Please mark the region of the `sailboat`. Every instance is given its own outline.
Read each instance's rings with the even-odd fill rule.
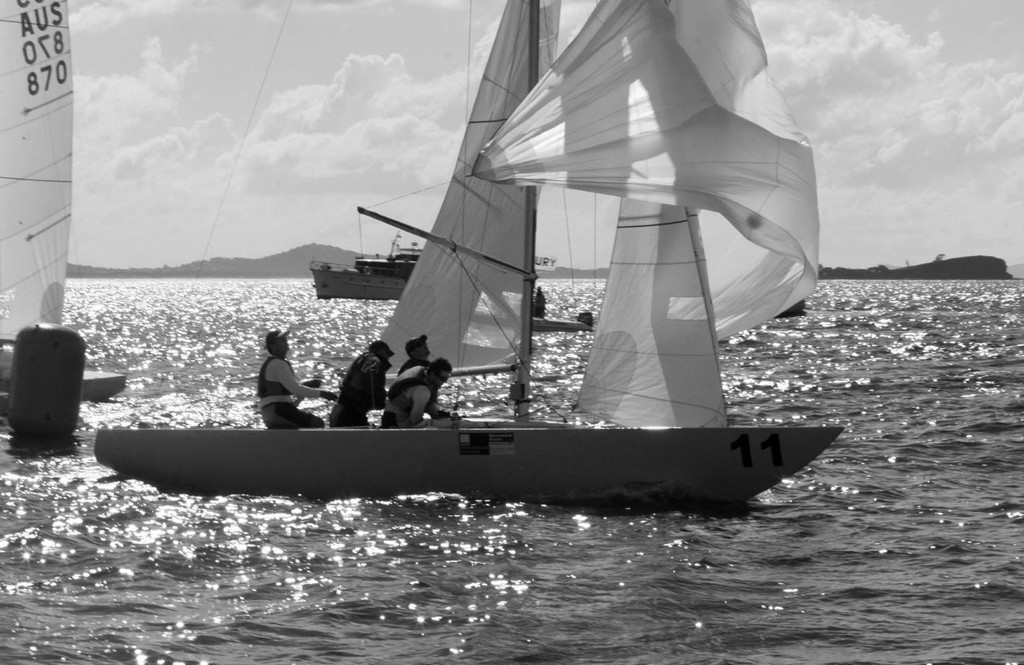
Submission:
[[[710,3],[698,0],[602,0],[568,49],[554,62],[560,7],[558,0],[511,0],[507,3],[471,114],[450,186],[424,249],[383,337],[391,346],[427,332],[434,352],[461,366],[513,366],[514,419],[415,429],[242,430],[182,429],[100,429],[95,444],[96,459],[118,472],[162,487],[217,494],[299,495],[318,498],[385,497],[436,492],[520,500],[577,500],[626,496],[734,502],[747,501],[807,466],[837,438],[842,427],[729,427],[726,419],[716,340],[768,319],[810,293],[815,283],[818,221],[812,153],[767,73],[764,50],[747,0]],[[532,420],[529,350],[537,185],[565,186],[622,197],[606,297],[578,404],[605,423],[602,427]],[[720,275],[702,249],[697,210],[716,210],[755,250]]]
[[[17,335],[25,328],[39,324],[61,324],[71,220],[72,174],[72,73],[67,1],[62,0],[40,4],[17,3],[17,12],[0,20],[0,347],[0,391],[8,391]],[[112,396],[125,388],[125,376],[109,372],[86,371],[82,380],[82,399],[99,401]]]

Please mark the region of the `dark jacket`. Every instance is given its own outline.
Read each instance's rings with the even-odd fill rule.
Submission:
[[[391,366],[390,362],[381,358],[372,352],[366,351],[355,359],[348,370],[341,384],[340,393],[340,399],[345,402],[347,406],[357,407],[365,411],[384,408],[387,393],[385,388],[386,372]]]

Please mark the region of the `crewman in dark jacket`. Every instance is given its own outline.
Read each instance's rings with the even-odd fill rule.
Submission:
[[[378,340],[370,344],[367,351],[359,355],[352,363],[341,383],[339,399],[330,416],[330,427],[368,426],[367,414],[370,410],[383,409],[385,405],[386,395],[385,383],[387,370],[391,367],[390,359],[394,354],[385,342]]]

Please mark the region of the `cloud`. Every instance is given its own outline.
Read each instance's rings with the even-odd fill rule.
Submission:
[[[773,34],[768,44],[771,69],[789,97],[799,121],[818,150],[822,168],[832,171],[832,177],[891,188],[922,187],[937,174],[951,174],[973,166],[974,159],[984,153],[988,158],[1007,159],[1020,149],[1024,119],[1021,101],[1024,97],[1024,77],[1016,73],[1020,63],[991,59],[957,64],[944,56],[945,37],[935,32],[916,40],[901,27],[875,15],[861,16],[847,5],[813,0],[819,11],[812,11],[802,3],[763,1],[755,5],[763,32]]]
[[[410,75],[401,56],[351,56],[328,84],[302,86],[277,93],[261,113],[246,143],[244,164],[250,186],[262,191],[321,191],[343,187],[351,191],[414,190],[444,181],[449,177],[462,128],[455,118],[459,100],[459,76],[446,76],[429,81],[415,81]]]
[[[186,58],[171,65],[164,60],[159,39],[154,37],[148,39],[142,52],[140,69],[130,74],[76,77],[76,137],[89,136],[89,145],[102,145],[104,150],[109,149],[111,143],[120,143],[135,129],[161,116],[172,114],[180,102],[185,78],[198,64],[198,53],[193,49]]]

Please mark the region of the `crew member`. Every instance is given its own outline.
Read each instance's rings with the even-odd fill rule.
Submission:
[[[424,334],[416,338],[410,339],[405,345],[406,352],[409,357],[407,361],[399,368],[399,375],[412,367],[420,366],[425,367],[429,364],[430,351],[427,345],[427,335]]]
[[[296,403],[306,397],[319,397],[331,401],[337,401],[337,395],[331,392],[318,390],[322,383],[320,379],[313,379],[300,384],[295,377],[293,368],[286,358],[289,352],[288,331],[272,330],[266,335],[265,345],[268,355],[261,368],[258,376],[257,393],[261,415],[265,425],[269,429],[324,428],[323,419],[311,413],[297,408]]]
[[[415,366],[400,375],[388,392],[388,397],[382,420],[382,428],[414,428],[425,427],[430,423],[423,416],[428,413],[432,419],[450,418],[455,424],[460,418],[458,414],[440,410],[437,405],[438,389],[451,377],[452,365],[446,358],[437,358],[425,366]]]
[[[351,364],[341,384],[338,404],[333,408],[330,417],[330,425],[334,427],[369,426],[367,415],[370,410],[383,409],[385,405],[386,395],[385,383],[387,370],[391,367],[390,358],[395,354],[384,341],[378,340],[371,343],[366,351],[358,356]]]

